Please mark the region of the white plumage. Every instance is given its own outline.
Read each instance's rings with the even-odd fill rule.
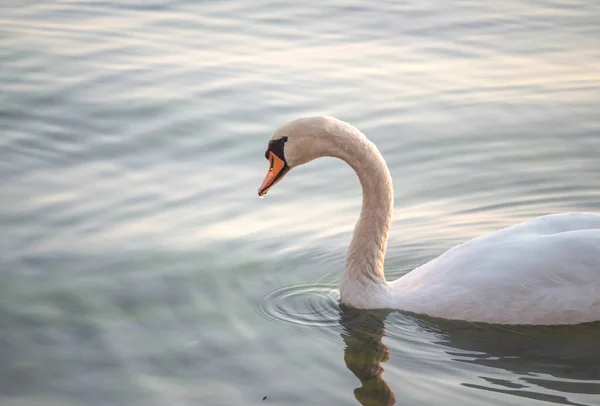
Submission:
[[[600,320],[600,216],[592,214],[574,213],[544,216],[476,238],[449,250],[437,258],[419,267],[403,277],[389,284],[390,306],[445,318],[512,324],[571,324]]]
[[[389,308],[451,319],[508,324],[573,324],[600,320],[600,215],[585,213],[559,214],[544,216],[479,237],[457,246],[395,281],[385,281],[383,265],[393,205],[393,192],[390,174],[383,158],[374,144],[354,127],[331,117],[309,117],[290,122],[276,131],[271,140],[286,139],[284,150],[285,165],[290,169],[321,156],[333,156],[344,160],[356,171],[363,189],[363,205],[349,250],[340,288],[341,300],[347,305],[359,308]],[[272,184],[259,192],[264,195]]]

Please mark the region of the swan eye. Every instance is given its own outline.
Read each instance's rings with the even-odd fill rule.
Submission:
[[[265,158],[269,160],[269,153],[272,152],[276,155],[283,160],[285,160],[284,155],[284,146],[288,139],[288,136],[284,136],[278,139],[269,141],[269,144],[267,149],[265,152]]]

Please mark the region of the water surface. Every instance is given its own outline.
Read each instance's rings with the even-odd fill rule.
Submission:
[[[7,3],[0,14],[0,226],[0,397],[2,405],[355,405],[482,405],[600,405],[600,327],[505,327],[443,321],[397,313],[352,311],[338,306],[336,288],[360,204],[360,187],[352,171],[341,162],[328,158],[294,170],[261,201],[255,194],[268,166],[263,156],[270,133],[285,121],[307,114],[329,114],[355,124],[380,147],[394,179],[396,204],[385,270],[392,280],[466,239],[539,215],[565,211],[600,211],[600,3],[589,1],[482,2],[470,1],[346,1],[293,3],[281,1],[57,1]]]

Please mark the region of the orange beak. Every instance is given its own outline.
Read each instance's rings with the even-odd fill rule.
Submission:
[[[289,170],[290,169],[286,163],[280,158],[271,151],[269,151],[268,157],[270,164],[269,170],[263,182],[258,191],[258,196],[263,197],[267,193],[269,189],[282,179]]]

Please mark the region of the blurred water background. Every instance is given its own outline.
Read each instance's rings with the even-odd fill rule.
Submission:
[[[263,154],[272,131],[287,120],[310,114],[330,114],[356,125],[380,147],[394,178],[396,204],[385,271],[392,280],[466,239],[536,216],[561,211],[600,211],[600,2],[555,0],[484,2],[474,1],[206,1],[53,1],[5,1],[0,8],[0,313],[0,403],[5,406],[68,405],[366,405],[600,405],[600,326],[511,328],[442,321],[398,313],[356,312],[338,306],[336,288],[360,204],[360,189],[354,173],[340,161],[324,159],[293,171],[261,201],[255,194],[268,166]]]

